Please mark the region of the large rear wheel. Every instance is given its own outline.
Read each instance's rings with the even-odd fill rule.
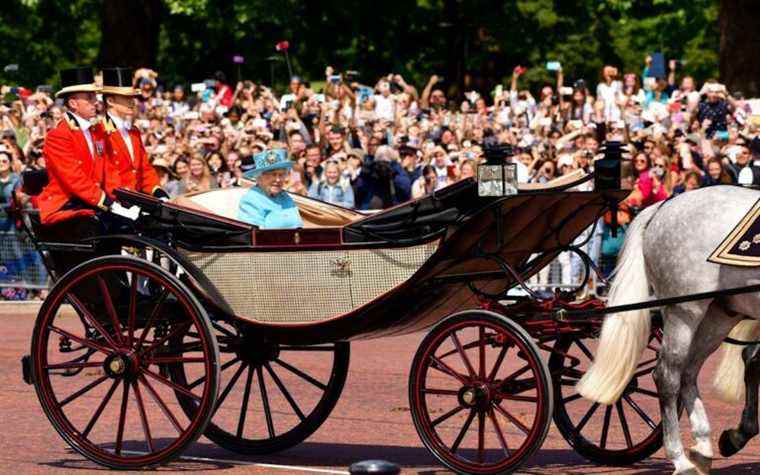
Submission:
[[[349,343],[342,342],[312,346],[298,346],[267,342],[256,336],[253,330],[241,330],[218,320],[214,323],[222,354],[220,392],[212,420],[203,434],[222,447],[241,454],[257,455],[277,452],[297,445],[314,433],[328,417],[338,401],[346,380],[350,354]],[[201,383],[201,377],[189,377],[187,364],[174,364],[167,367],[172,380],[191,387]],[[187,414],[194,414],[197,402],[178,393],[178,399]]]
[[[115,469],[134,469],[168,462],[178,455],[202,433],[211,417],[218,389],[218,347],[205,311],[187,287],[158,266],[136,258],[110,256],[87,261],[69,272],[54,286],[38,314],[31,346],[33,381],[43,410],[57,431],[71,447],[95,462]],[[160,366],[180,363],[193,366],[195,373],[203,374],[204,382],[193,388],[171,381],[160,373]],[[172,402],[176,392],[196,402],[197,410],[187,418]]]
[[[536,345],[526,331],[510,319],[489,311],[466,311],[449,317],[434,328],[422,342],[415,356],[410,376],[409,392],[411,412],[416,429],[425,445],[442,464],[460,473],[490,474],[507,473],[516,469],[541,446],[549,429],[552,410],[552,385],[548,371]]]

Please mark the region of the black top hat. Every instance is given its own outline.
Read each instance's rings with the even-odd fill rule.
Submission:
[[[116,67],[114,68],[107,68],[103,69],[103,83],[102,92],[105,94],[132,95],[136,95],[140,92],[132,87],[133,72],[131,68]]]
[[[76,92],[97,92],[99,91],[98,87],[94,84],[94,78],[92,69],[88,67],[78,67],[60,71],[61,89],[56,93],[56,97],[66,94]]]

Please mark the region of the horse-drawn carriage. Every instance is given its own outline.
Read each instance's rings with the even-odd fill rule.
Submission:
[[[605,407],[574,395],[573,386],[583,375],[600,329],[604,303],[594,298],[577,299],[576,292],[534,293],[524,282],[562,252],[574,252],[582,259],[587,279],[593,266],[576,241],[579,236],[628,194],[623,190],[567,191],[594,177],[577,175],[558,183],[522,188],[515,195],[498,197],[479,197],[476,180],[467,179],[422,198],[375,214],[364,214],[301,197],[297,201],[306,226],[298,229],[261,229],[234,219],[241,190],[216,190],[191,197],[197,206],[191,208],[118,189],[119,201],[143,209],[129,233],[98,236],[77,244],[36,240],[39,224],[27,213],[24,224],[44,258],[50,250],[98,254],[62,276],[50,269],[56,280],[37,317],[30,354],[23,362],[25,380],[34,385],[42,408],[59,434],[83,456],[112,468],[137,468],[171,461],[202,434],[223,447],[244,454],[267,454],[297,445],[320,427],[338,401],[348,372],[350,341],[410,333],[433,327],[418,348],[409,376],[409,403],[413,422],[425,446],[446,467],[464,473],[501,473],[514,470],[540,447],[553,419],[565,439],[582,455],[598,463],[627,464],[646,458],[661,446],[662,438],[652,377],[661,330],[654,324],[636,373],[616,403]],[[513,297],[506,292],[519,285],[528,297]],[[117,247],[122,253],[103,256],[103,250]]]

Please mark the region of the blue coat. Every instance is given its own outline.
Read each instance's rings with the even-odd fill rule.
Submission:
[[[303,222],[297,206],[288,193],[283,191],[272,197],[268,195],[258,187],[254,186],[241,198],[238,215],[238,219],[263,229],[271,229],[296,228],[303,227]]]

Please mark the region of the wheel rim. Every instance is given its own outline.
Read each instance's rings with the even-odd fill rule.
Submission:
[[[348,369],[349,343],[339,343],[310,346],[298,346],[268,343],[257,337],[254,331],[242,332],[224,322],[214,322],[221,351],[221,377],[220,392],[211,422],[204,433],[206,437],[227,449],[246,454],[264,454],[286,449],[300,443],[319,428],[336,404],[345,382]],[[186,381],[187,376],[182,365],[173,365],[167,369],[172,378],[180,383]],[[183,409],[191,413],[195,410],[193,401],[179,396]],[[309,370],[303,368],[308,359]],[[196,384],[197,380],[188,384]]]
[[[458,322],[439,331],[434,330],[422,344],[412,369],[410,392],[413,418],[424,443],[440,461],[454,470],[470,473],[498,473],[510,470],[519,465],[539,447],[545,437],[551,412],[550,387],[545,367],[534,347],[519,328],[505,329],[503,323],[479,318]]]
[[[202,309],[183,286],[151,264],[130,262],[131,258],[112,258],[86,264],[73,271],[54,288],[40,311],[33,339],[35,385],[43,409],[57,430],[73,448],[98,463],[117,468],[135,468],[168,461],[198,437],[208,420],[217,389],[217,349]],[[205,374],[207,382],[194,389],[188,389],[169,380],[160,374],[160,365],[178,361],[194,366],[196,372]],[[199,410],[192,418],[185,417],[172,397],[177,390],[198,401]],[[149,292],[148,288],[161,289],[158,293]]]
[[[574,387],[593,361],[593,348],[588,347],[592,338],[583,339],[577,336],[567,336],[558,340],[549,364],[554,382],[555,402],[555,423],[567,441],[582,455],[596,462],[610,464],[630,464],[648,457],[662,446],[662,426],[657,416],[659,412],[659,401],[652,374],[656,365],[662,330],[656,329],[652,333],[633,378],[624,391],[620,401],[605,407],[582,398],[575,392]]]

